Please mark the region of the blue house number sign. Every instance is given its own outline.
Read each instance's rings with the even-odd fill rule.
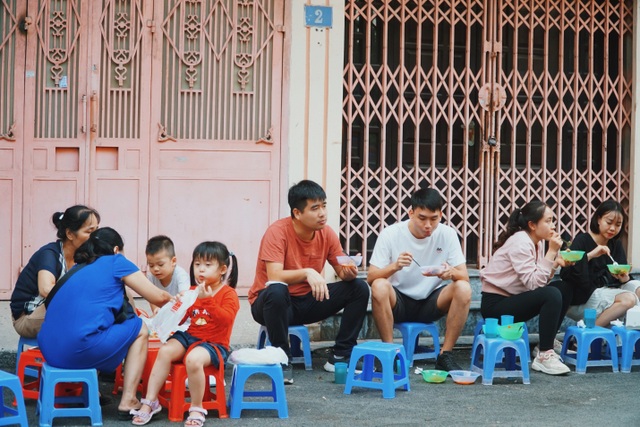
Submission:
[[[332,7],[328,6],[319,6],[305,5],[305,18],[306,26],[313,27],[332,28]]]

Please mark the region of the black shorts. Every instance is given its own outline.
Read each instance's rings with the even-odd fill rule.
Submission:
[[[405,295],[398,291],[396,287],[393,287],[396,295],[396,304],[392,311],[394,319],[394,323],[409,322],[415,322],[428,323],[437,320],[447,314],[440,311],[437,307],[437,300],[440,293],[447,286],[442,286],[431,293],[426,299],[416,300]]]
[[[219,344],[213,344],[199,339],[184,331],[177,331],[168,339],[175,339],[187,350],[193,343],[200,342],[197,346],[203,347],[209,352],[212,366],[216,367],[220,367],[217,353],[215,350],[216,347],[220,352],[220,354],[223,359],[222,364],[227,360],[229,352],[225,347]]]

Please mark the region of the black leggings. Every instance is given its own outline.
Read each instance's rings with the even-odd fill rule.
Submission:
[[[546,351],[553,348],[553,342],[567,311],[572,298],[572,288],[563,281],[555,281],[544,287],[507,297],[498,294],[483,292],[481,302],[481,313],[484,318],[498,318],[502,315],[513,315],[515,322],[527,321],[539,314],[539,325],[540,351]]]

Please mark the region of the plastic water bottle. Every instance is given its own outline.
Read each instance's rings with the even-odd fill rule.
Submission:
[[[151,324],[151,330],[156,333],[159,339],[164,343],[178,327],[180,322],[184,317],[188,308],[194,304],[198,296],[198,289],[194,289],[185,292],[180,299],[173,303],[168,303],[163,306],[152,319]]]

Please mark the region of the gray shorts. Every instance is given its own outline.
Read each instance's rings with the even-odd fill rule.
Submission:
[[[416,300],[403,294],[393,287],[396,295],[396,304],[392,311],[395,323],[406,322],[419,322],[424,323],[433,322],[447,314],[437,309],[437,300],[440,293],[447,286],[442,286],[431,293],[426,299]]]
[[[613,305],[614,302],[617,295],[627,292],[634,294],[636,297],[636,304],[638,304],[638,299],[635,292],[640,286],[640,280],[631,280],[617,288],[607,287],[597,288],[592,294],[585,304],[572,306],[568,309],[567,316],[577,321],[583,318],[585,309],[595,309],[598,316],[605,310]]]

